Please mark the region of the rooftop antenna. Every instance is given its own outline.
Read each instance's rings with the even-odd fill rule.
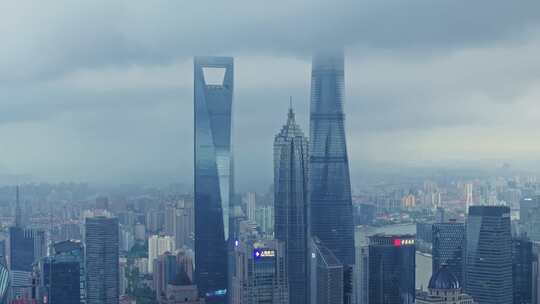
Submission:
[[[288,119],[289,123],[294,123],[295,117],[293,110],[292,103],[292,96],[290,96],[290,101],[289,99],[290,105],[289,103]]]
[[[290,96],[290,108],[292,111],[292,96]]]

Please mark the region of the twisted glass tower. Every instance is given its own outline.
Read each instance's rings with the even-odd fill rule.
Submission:
[[[194,154],[195,234],[196,278],[200,293],[211,303],[220,303],[226,301],[227,284],[227,257],[226,242],[228,238],[229,218],[229,206],[233,192],[233,184],[231,142],[231,118],[233,94],[233,59],[229,57],[195,57],[194,62],[194,145]]]
[[[310,118],[310,187],[311,231],[338,259],[344,265],[353,265],[355,261],[354,234],[352,204],[349,170],[344,125],[343,103],[344,95],[344,59],[343,50],[338,51],[322,52],[314,56],[312,66]]]
[[[302,131],[296,122],[294,113],[291,107],[288,114],[287,123],[275,137],[274,144],[274,153],[275,217],[275,238],[285,244],[285,256],[288,282],[289,286],[289,303],[308,304],[308,270],[307,266],[308,228],[308,142]]]

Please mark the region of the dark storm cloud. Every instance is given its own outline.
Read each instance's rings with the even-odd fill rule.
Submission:
[[[1,79],[5,81],[51,77],[75,69],[114,65],[167,64],[178,58],[202,54],[264,54],[309,55],[313,49],[329,45],[361,45],[374,49],[417,48],[458,48],[464,45],[475,45],[522,34],[539,22],[540,1],[525,0],[518,3],[504,0],[476,1],[459,0],[447,1],[414,0],[410,1],[345,0],[333,1],[312,0],[282,1],[243,1],[160,1],[144,2],[122,1],[92,1],[86,2],[56,1],[46,5],[37,1],[2,4],[2,18],[4,25],[0,31],[4,45],[0,55]]]
[[[78,179],[109,182],[140,181],[150,182],[176,180],[191,182],[192,162],[192,77],[191,56],[224,54],[236,56],[235,143],[237,174],[240,186],[265,185],[271,181],[271,148],[273,137],[284,121],[289,96],[293,96],[298,118],[308,136],[309,57],[313,50],[330,45],[345,45],[347,50],[347,125],[352,164],[367,161],[438,159],[443,156],[471,157],[493,151],[520,156],[523,152],[497,146],[497,135],[504,131],[516,134],[514,146],[533,136],[530,126],[540,115],[532,110],[540,81],[540,64],[536,57],[540,49],[540,2],[535,0],[511,1],[354,0],[234,1],[56,1],[45,4],[39,1],[1,2],[0,8],[0,134],[4,143],[0,167],[9,173],[29,173],[51,179]],[[529,147],[528,153],[536,153],[535,147]],[[395,148],[387,151],[389,141]]]

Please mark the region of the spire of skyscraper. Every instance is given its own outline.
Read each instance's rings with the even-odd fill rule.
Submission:
[[[292,97],[290,97],[290,102],[287,119],[287,124],[283,127],[289,126],[293,127],[296,125],[295,118],[295,114],[292,105]]]
[[[289,109],[287,122],[275,137],[274,148],[275,222],[275,238],[285,244],[285,251],[287,275],[289,287],[289,303],[309,304],[308,289],[308,265],[307,254],[308,246],[308,178],[308,141],[295,121],[295,116],[291,105]]]

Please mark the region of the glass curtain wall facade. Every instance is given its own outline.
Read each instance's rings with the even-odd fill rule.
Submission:
[[[415,304],[415,265],[416,252],[414,235],[374,235],[369,238],[369,267],[368,271],[369,283],[369,304]]]
[[[97,217],[92,218],[86,218],[85,227],[85,237],[86,245],[85,250],[87,283],[87,304],[119,304],[119,227],[117,218]]]
[[[307,263],[308,233],[308,142],[300,128],[296,123],[294,112],[290,108],[287,123],[275,138],[274,145],[274,173],[275,197],[274,201],[275,211],[275,238],[284,243],[288,278],[290,303],[301,304],[308,304],[308,267]]]
[[[233,58],[227,57],[195,57],[194,62],[194,145],[194,152],[195,232],[196,280],[201,294],[206,297],[207,301],[220,303],[226,301],[227,283],[227,242],[229,235],[229,215],[230,203],[233,197],[233,163],[231,147],[232,109],[234,83],[233,74]]]
[[[459,281],[462,286],[464,285],[464,263],[465,235],[465,223],[449,222],[451,223],[437,223],[433,224],[433,231],[432,236],[433,240],[432,255],[432,273],[437,273],[442,265],[446,265],[448,271],[452,273]]]
[[[505,206],[470,206],[466,230],[466,292],[470,295],[480,304],[507,304],[513,302],[512,261],[512,250],[510,208]]]
[[[512,241],[513,289],[513,304],[529,304],[533,303],[533,264],[536,259],[533,252],[533,244],[527,237],[523,236],[518,238],[514,238]]]
[[[42,257],[46,255],[45,234],[44,230],[36,229],[24,228],[18,226],[9,228],[8,255],[8,261],[11,284],[11,297],[21,297],[28,296],[31,291],[31,278],[34,263]]]
[[[310,170],[311,230],[313,235],[318,237],[323,244],[345,265],[353,265],[355,261],[353,216],[349,169],[344,124],[343,102],[344,96],[344,57],[343,50],[338,51],[322,52],[314,56],[312,66],[310,117]]]
[[[344,304],[344,269],[342,264],[332,252],[322,244],[317,237],[313,237],[310,244],[312,253],[310,266],[311,268],[311,283],[310,295],[311,299],[310,303],[321,304]]]

